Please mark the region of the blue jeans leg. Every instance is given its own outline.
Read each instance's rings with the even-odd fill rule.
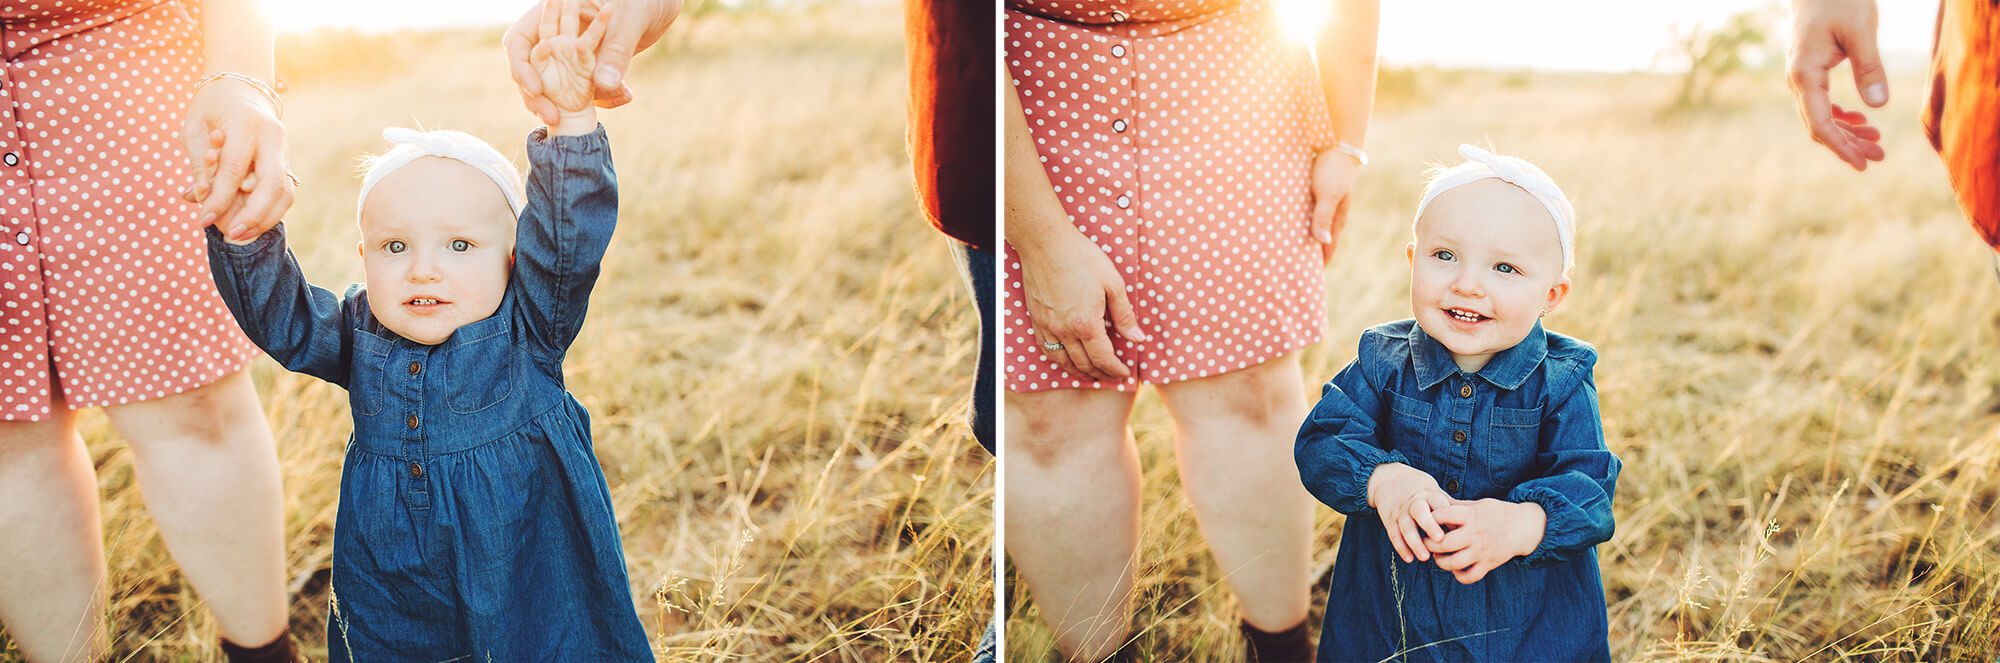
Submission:
[[[980,333],[980,349],[978,355],[973,395],[968,417],[975,439],[990,453],[995,451],[993,412],[997,409],[996,392],[996,367],[997,359],[996,336],[992,318],[996,302],[995,255],[992,251],[977,249],[965,244],[953,242],[953,249],[978,308]]]

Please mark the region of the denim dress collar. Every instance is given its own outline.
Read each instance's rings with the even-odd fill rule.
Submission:
[[[1468,377],[1478,377],[1493,385],[1510,391],[1520,388],[1547,356],[1548,344],[1542,323],[1538,320],[1528,335],[1514,346],[1497,354],[1479,371]],[[1407,337],[1414,372],[1419,388],[1427,391],[1440,382],[1463,373],[1452,358],[1450,351],[1439,342],[1425,333],[1420,324],[1411,324]]]

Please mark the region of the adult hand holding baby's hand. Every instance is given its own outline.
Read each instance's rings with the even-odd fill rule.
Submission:
[[[559,5],[554,2],[545,3],[538,27],[539,39],[528,56],[546,97],[563,114],[587,111],[593,102],[592,79],[596,61],[595,49],[606,33],[610,6],[600,9],[595,20],[579,34],[581,22],[579,0],[562,0]]]
[[[1546,514],[1540,505],[1530,502],[1517,503],[1494,499],[1484,499],[1475,501],[1455,501],[1434,513],[1438,523],[1453,528],[1450,532],[1428,544],[1439,568],[1451,572],[1461,584],[1471,584],[1483,579],[1489,572],[1514,558],[1532,554],[1540,544],[1546,527]]]
[[[682,0],[588,0],[579,7],[582,20],[590,24],[605,23],[603,37],[594,48],[595,69],[587,78],[592,84],[592,96],[597,107],[610,108],[628,103],[633,97],[623,80],[635,54],[653,45],[679,15]],[[526,107],[551,126],[560,120],[556,104],[547,94],[539,69],[532,61],[532,55],[543,37],[541,30],[542,18],[548,10],[561,4],[562,0],[541,0],[536,7],[524,13],[508,31],[503,40],[511,71]]]
[[[195,177],[182,197],[201,206],[197,212],[198,226],[216,225],[232,240],[249,241],[278,223],[293,203],[296,189],[285,162],[286,132],[270,99],[240,80],[218,79],[198,87],[183,123],[183,142]]]
[[[1384,463],[1377,466],[1370,476],[1366,489],[1369,505],[1376,509],[1393,547],[1404,562],[1429,561],[1432,551],[1426,546],[1425,535],[1436,541],[1447,536],[1432,512],[1453,504],[1452,498],[1440,488],[1434,477],[1413,467],[1400,463]]]

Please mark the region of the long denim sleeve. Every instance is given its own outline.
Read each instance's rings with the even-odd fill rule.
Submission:
[[[1367,485],[1374,469],[1384,463],[1407,461],[1402,454],[1387,447],[1377,430],[1377,422],[1383,417],[1384,401],[1379,397],[1380,388],[1368,382],[1360,361],[1350,363],[1323,388],[1322,397],[1302,426],[1295,443],[1295,459],[1302,481],[1312,495],[1337,511],[1350,516],[1369,511]]]
[[[581,330],[587,305],[616,223],[618,207],[617,186],[607,136],[601,124],[594,133],[578,136],[550,136],[544,127],[531,132],[526,145],[531,167],[527,185],[527,202],[517,228],[515,276],[512,286],[517,292],[517,314],[526,328],[524,337],[538,348],[544,360],[558,362]]]
[[[366,304],[353,288],[345,300],[327,289],[312,285],[305,279],[292,252],[287,248],[285,228],[282,222],[246,245],[233,245],[225,242],[220,232],[212,226],[206,229],[209,264],[220,296],[247,337],[286,368],[348,388],[352,329],[350,308]]]
[[[1542,506],[1547,516],[1546,531],[1537,549],[1522,562],[1537,567],[1560,563],[1611,538],[1615,528],[1611,500],[1622,463],[1606,446],[1599,418],[1594,381],[1587,373],[1567,398],[1548,406],[1554,411],[1542,424],[1541,447],[1534,464],[1544,469],[1539,477],[1522,482],[1510,491],[1506,500],[1519,503],[1533,502]]]

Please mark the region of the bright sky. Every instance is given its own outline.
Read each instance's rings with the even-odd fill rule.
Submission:
[[[1673,26],[1716,25],[1732,13],[1773,4],[1756,0],[1673,0],[1638,2],[1597,0],[1383,0],[1380,48],[1383,60],[1391,65],[1436,64],[1440,65],[1609,70],[1645,69],[1668,44]],[[374,31],[506,24],[537,3],[533,0],[266,0],[279,30],[291,32],[332,25]],[[1921,64],[1933,32],[1937,0],[1882,0],[1880,39],[1891,65]]]

